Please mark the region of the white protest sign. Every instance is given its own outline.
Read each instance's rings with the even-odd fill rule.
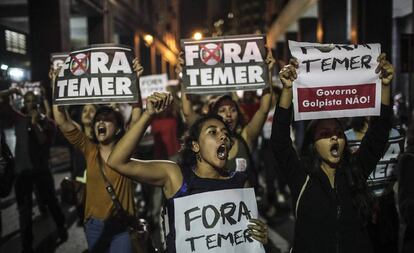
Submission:
[[[59,67],[63,65],[67,57],[69,57],[69,53],[65,52],[59,52],[55,53],[52,53],[50,56],[51,64],[53,69],[55,70]]]
[[[250,237],[247,232],[248,230],[249,218],[258,218],[257,205],[253,188],[245,188],[243,189],[236,189],[207,192],[174,199],[175,212],[176,252],[185,253],[195,252],[204,253],[263,253],[265,252],[262,244]]]
[[[166,87],[168,83],[168,81],[167,74],[160,74],[158,75],[153,75],[143,76],[139,78],[140,89],[141,93],[141,98],[142,98],[144,102],[148,96],[155,92],[166,92]]]
[[[222,37],[206,38],[202,40],[187,39],[181,40],[181,45],[183,49],[185,63],[183,67],[183,83],[186,93],[201,93],[205,94],[218,93],[224,93],[237,90],[252,90],[261,89],[265,87],[268,81],[268,73],[267,66],[265,62],[266,52],[264,45],[265,35],[237,35],[235,36],[226,36]]]
[[[64,62],[56,80],[53,98],[53,103],[61,105],[82,104],[88,103],[103,104],[114,102],[121,103],[136,103],[138,100],[137,76],[133,69],[132,62],[135,56],[131,47],[113,44],[99,44],[97,45],[91,45],[85,48],[71,52]]]
[[[374,73],[378,64],[377,59],[381,52],[380,44],[348,45],[323,44],[289,41],[289,46],[292,56],[298,59],[299,65],[297,78],[293,84],[293,96],[295,120],[364,116],[380,115],[381,91],[381,82],[378,74]]]
[[[16,108],[20,109],[23,107],[24,103],[24,98],[23,98],[26,93],[30,91],[34,93],[34,95],[39,96],[44,96],[40,81],[34,82],[25,81],[25,82],[16,83],[12,83],[10,87],[13,88],[19,88],[20,92],[20,94],[14,94],[12,95],[13,99],[13,103]]]

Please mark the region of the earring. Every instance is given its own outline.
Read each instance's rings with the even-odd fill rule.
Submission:
[[[197,161],[201,162],[201,157],[199,153],[196,153],[196,157]]]

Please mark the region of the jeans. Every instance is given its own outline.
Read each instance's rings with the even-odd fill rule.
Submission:
[[[85,224],[86,236],[89,252],[94,252],[125,253],[132,253],[131,243],[128,231],[115,223],[108,223],[98,219],[90,218]]]

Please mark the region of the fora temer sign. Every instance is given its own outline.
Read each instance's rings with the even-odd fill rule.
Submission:
[[[254,90],[264,88],[268,80],[268,74],[267,67],[264,60],[266,52],[264,45],[264,35],[239,35],[237,36],[231,36],[208,38],[201,40],[183,40],[180,42],[184,52],[183,83],[187,93],[201,93],[224,92],[239,90]]]
[[[56,80],[54,92],[54,103],[63,105],[74,104],[120,102],[136,102],[138,99],[137,77],[132,68],[132,62],[134,57],[133,50],[126,46],[107,44],[92,45],[87,48],[71,52],[64,62]]]

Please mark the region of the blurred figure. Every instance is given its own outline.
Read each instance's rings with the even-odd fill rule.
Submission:
[[[4,112],[4,111],[8,106],[7,107],[8,99],[6,98],[12,94],[17,93],[20,91],[19,90],[15,88],[13,88],[9,89],[0,91],[0,145],[0,176],[4,176],[8,165],[9,167],[8,160],[12,155],[10,149],[7,145],[3,128],[6,127],[7,116]],[[0,211],[0,239],[2,236],[2,221],[1,208]],[[13,165],[13,171],[14,169],[14,163]],[[0,199],[0,205],[1,203],[1,197]]]
[[[374,243],[375,252],[397,252],[398,248],[398,232],[399,222],[394,190],[394,186],[397,180],[397,160],[399,155],[404,149],[404,138],[397,129],[393,128],[389,131],[388,141],[385,153],[377,164],[375,169],[370,175],[367,182],[369,188],[375,196],[376,204],[374,211],[372,222],[370,226],[370,234]],[[351,153],[356,152],[361,144],[362,139],[365,135],[368,129],[369,118],[365,117],[356,117],[351,120],[351,129],[345,131]]]
[[[37,188],[39,197],[47,206],[57,226],[59,237],[61,241],[66,241],[68,237],[67,230],[65,224],[65,218],[57,200],[56,195],[53,177],[50,171],[49,162],[50,148],[53,142],[56,129],[53,121],[39,111],[40,102],[33,92],[28,91],[24,96],[24,106],[20,112],[14,111],[13,116],[13,120],[15,125],[16,143],[16,148],[15,152],[16,160],[16,169],[17,175],[15,187],[15,194],[18,207],[20,224],[22,239],[23,252],[32,252],[33,235],[32,232],[32,202],[33,187]]]
[[[277,102],[281,92],[280,88],[273,87],[273,93],[271,109],[269,113],[266,121],[263,127],[261,138],[260,153],[260,164],[263,171],[264,172],[266,187],[268,207],[265,215],[270,218],[282,210],[278,208],[286,207],[286,199],[288,195],[287,190],[286,192],[287,183],[277,163],[270,147],[270,140],[275,107],[276,109]]]
[[[242,99],[239,101],[240,107],[243,112],[245,116],[245,119],[247,122],[251,120],[259,108],[260,106],[260,100],[257,96],[256,91],[245,91],[244,90]]]
[[[413,118],[407,132],[407,146],[405,152],[400,157],[398,162],[399,178],[399,208],[403,223],[405,227],[402,246],[402,253],[410,253],[414,252],[414,183],[414,137],[414,123]]]
[[[401,130],[403,134],[404,134],[407,129],[408,125],[408,121],[410,117],[410,115],[409,110],[406,104],[404,96],[400,93],[399,93],[394,96],[394,101],[393,108],[394,116],[396,120],[395,124],[397,128]]]

